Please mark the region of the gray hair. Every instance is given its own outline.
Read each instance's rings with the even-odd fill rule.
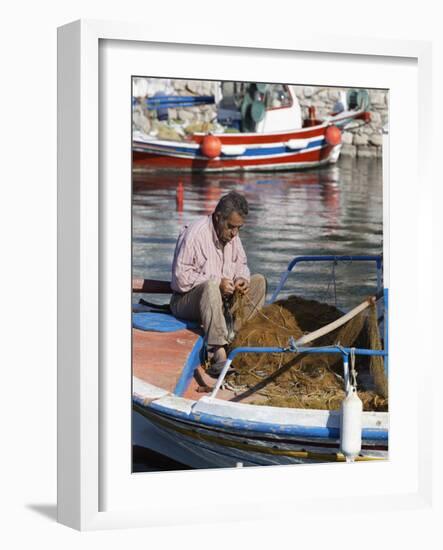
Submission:
[[[247,216],[249,211],[248,203],[245,197],[239,193],[235,191],[231,191],[226,195],[221,198],[216,207],[214,213],[220,213],[223,219],[227,219],[232,212],[236,212],[243,218]]]

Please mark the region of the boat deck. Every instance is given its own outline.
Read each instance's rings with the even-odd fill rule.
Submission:
[[[133,375],[142,380],[170,392],[174,391],[183,369],[200,335],[199,331],[186,329],[173,332],[158,332],[133,329]],[[206,374],[203,367],[199,366],[195,371],[193,377],[182,397],[197,400],[209,393],[217,381]],[[216,396],[221,399],[229,400],[236,396],[233,392],[226,389],[221,389]]]

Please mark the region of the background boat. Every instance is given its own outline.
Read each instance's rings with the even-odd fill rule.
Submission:
[[[334,113],[322,120],[317,120],[314,107],[309,109],[309,116],[303,120],[300,106],[293,86],[251,83],[244,86],[241,94],[225,94],[218,100],[214,97],[164,96],[148,98],[146,102],[147,108],[163,112],[172,107],[198,105],[209,102],[217,102],[217,130],[190,133],[181,139],[163,139],[156,135],[149,135],[135,130],[133,137],[133,170],[204,171],[213,172],[247,170],[287,170],[311,168],[337,162],[342,144],[342,131],[352,124],[364,124],[370,121],[370,114],[367,110],[369,102],[363,91],[350,102],[345,94]]]

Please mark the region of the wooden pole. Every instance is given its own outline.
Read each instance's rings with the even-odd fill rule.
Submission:
[[[149,293],[168,294],[172,293],[170,282],[166,281],[153,280],[149,279],[133,279],[132,284],[132,288],[133,292],[142,293]]]
[[[351,310],[346,314],[329,324],[324,326],[317,330],[307,334],[301,337],[295,342],[296,346],[301,346],[329,333],[340,327],[356,316],[367,308],[371,305],[375,304],[376,300],[376,297],[370,297],[362,303]]]

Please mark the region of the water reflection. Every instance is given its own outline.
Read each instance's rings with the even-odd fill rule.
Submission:
[[[342,158],[338,165],[306,172],[194,174],[156,173],[134,174],[133,184],[133,275],[162,279],[170,279],[170,266],[176,238],[181,227],[198,217],[212,212],[220,197],[231,189],[244,193],[250,204],[250,214],[241,234],[251,271],[263,273],[268,279],[270,292],[276,287],[280,274],[294,256],[310,254],[348,255],[353,254],[380,254],[382,250],[382,161],[367,159],[354,160]],[[375,270],[365,265],[341,265],[337,269],[337,278],[344,279],[335,288],[341,307],[349,307],[374,290],[375,282]],[[288,282],[288,291],[300,293],[305,296],[320,297],[330,300],[334,293],[331,266],[323,266],[314,273],[303,264]],[[183,211],[177,212],[176,192],[179,181],[183,182],[184,194]]]

